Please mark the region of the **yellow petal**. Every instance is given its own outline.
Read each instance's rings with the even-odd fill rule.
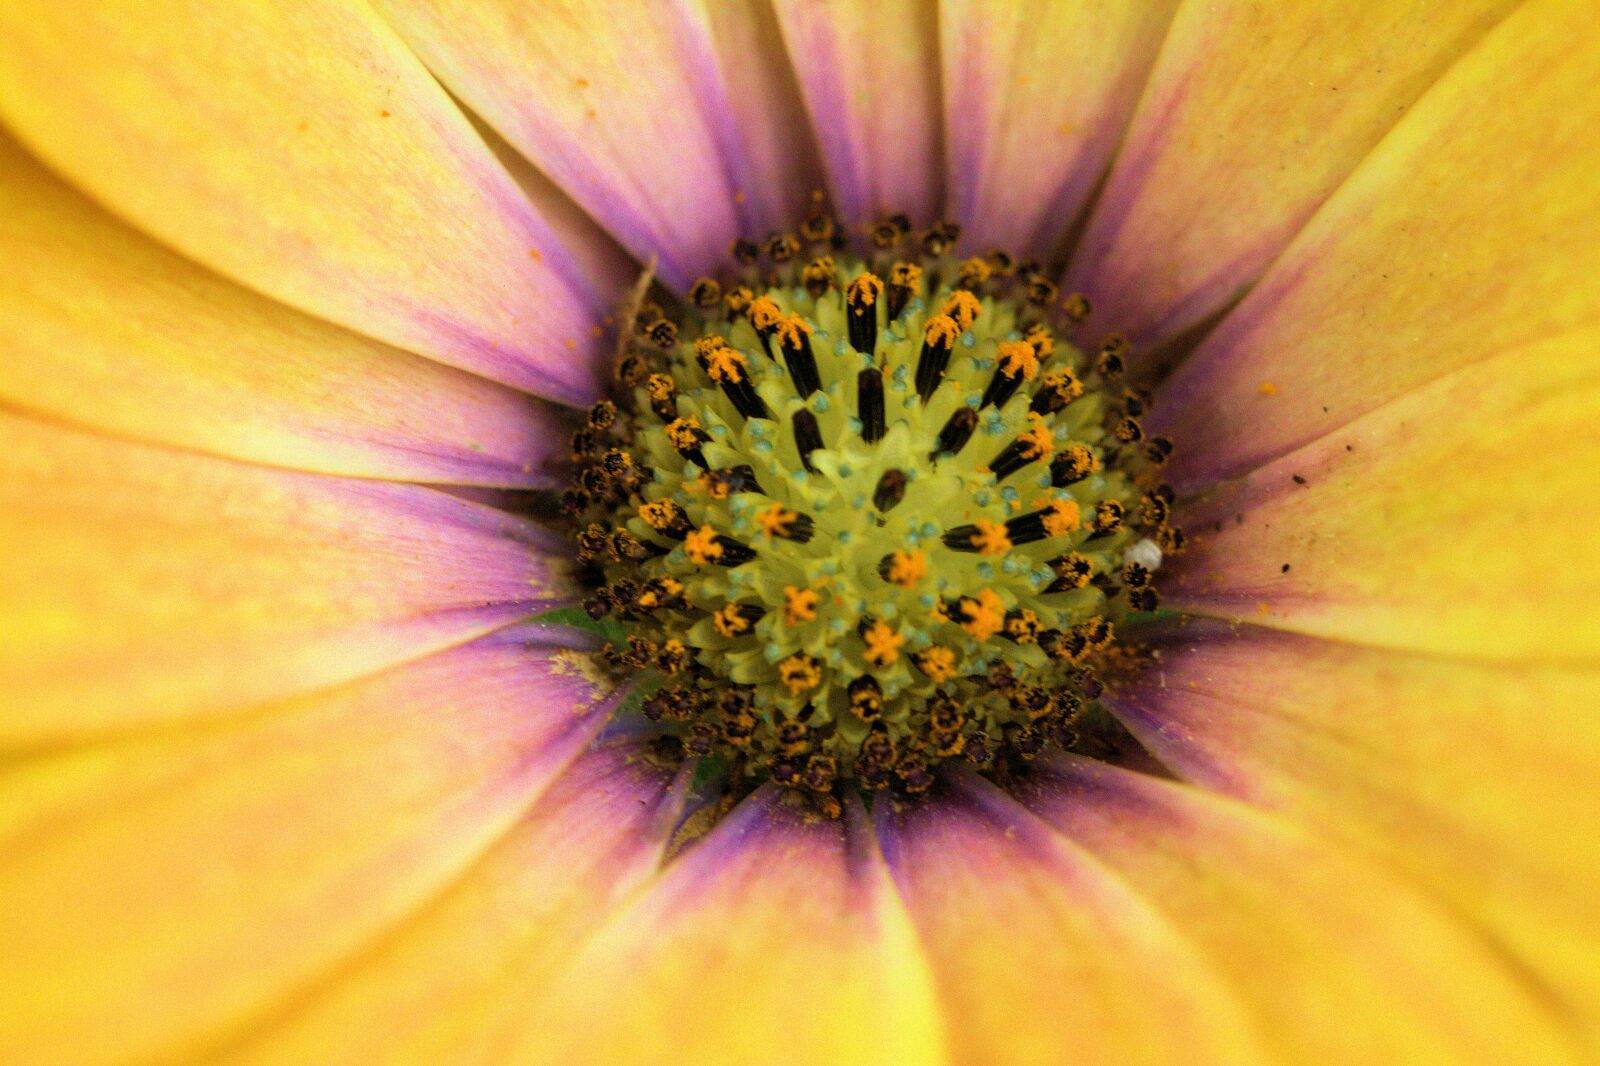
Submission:
[[[0,134],[0,260],[8,264],[0,292],[0,399],[98,430],[235,458],[327,473],[383,478],[527,487],[550,484],[545,462],[564,445],[561,427],[549,410],[513,390],[361,337],[246,290],[153,243],[74,192]]]
[[[903,806],[885,801],[876,807],[886,855],[933,965],[954,1059],[961,1062],[1022,1064],[1249,1063],[1266,1061],[1229,989],[1166,919],[1104,866],[983,780],[964,780],[954,794]]]
[[[24,2],[0,9],[0,114],[28,147],[111,209],[186,254],[266,294],[395,345],[562,400],[592,399],[607,343],[589,329],[614,302],[626,278],[583,278],[553,230],[530,205],[417,59],[367,5],[310,0],[228,5],[110,0],[90,6]]]
[[[703,840],[678,856],[657,881],[609,921],[573,959],[541,1010],[530,1019],[526,1044],[504,1061],[608,1063],[685,1062],[716,1065],[773,1062],[903,1064],[942,1063],[938,1018],[917,947],[862,815],[852,809],[847,822],[821,820],[785,808],[777,791],[764,791],[748,799]]]
[[[1600,327],[1590,327],[1470,365],[1394,401],[1179,510],[1179,518],[1195,536],[1194,550],[1178,559],[1161,584],[1168,603],[1184,610],[1362,643],[1497,660],[1600,662],[1600,556],[1592,550],[1600,520],[1595,470],[1600,467]]]
[[[1065,757],[1042,761],[1025,785],[1028,807],[1111,866],[1190,938],[1237,992],[1254,1017],[1277,1062],[1307,1064],[1403,1061],[1409,1064],[1440,1063],[1572,1062],[1576,1057],[1558,1018],[1470,925],[1463,925],[1416,888],[1277,817],[1206,792],[1083,758]]]
[[[227,1061],[255,1063],[327,1062],[503,1064],[507,1046],[525,1033],[531,1007],[555,970],[636,886],[654,872],[682,806],[685,788],[672,786],[672,775],[652,767],[636,746],[613,745],[580,756],[551,787],[549,793],[455,885],[393,935],[296,1001],[283,1015],[266,1019]]]
[[[1438,899],[1574,1020],[1600,1050],[1600,795],[1590,784],[1600,775],[1600,672],[1593,667],[1501,666],[1372,649],[1268,630],[1195,620],[1157,636],[1160,671],[1119,687],[1111,699],[1116,714],[1159,759],[1189,780],[1272,810],[1401,874]]]
[[[775,0],[774,6],[824,161],[836,208],[848,223],[870,222],[897,212],[907,213],[918,225],[931,221],[942,197],[941,111],[938,27],[936,6],[915,0],[847,0],[826,4],[808,0]]]
[[[1249,469],[1456,367],[1600,318],[1600,126],[1594,119],[1594,86],[1600,79],[1600,42],[1589,7],[1564,0],[1532,0],[1492,32],[1429,91],[1323,206],[1250,294],[1164,385],[1149,425],[1179,441],[1173,476],[1196,485]]]
[[[953,0],[939,5],[949,215],[962,222],[964,242],[972,252],[998,246],[1022,257],[1048,256],[1080,212],[1119,143],[1169,23],[1176,0],[1140,0],[1108,5],[1069,0],[993,3],[980,0]]]
[[[1318,207],[1439,75],[1513,8],[1518,0],[1433,0],[1401,6],[1376,0],[1327,4],[1263,3],[1257,0],[1187,0],[1179,9],[1095,215],[1077,251],[1067,285],[1090,295],[1096,306],[1096,324],[1124,334],[1141,346],[1161,343],[1225,307],[1272,261]]]
[[[551,655],[490,638],[338,689],[273,706],[245,720],[13,763],[0,781],[5,830],[0,840],[0,924],[0,1056],[9,1061],[65,1062],[192,1061],[398,924],[455,879],[515,822],[605,719],[598,691],[576,671],[557,672]]]
[[[92,436],[0,413],[0,693],[0,744],[35,744],[140,724],[215,713],[337,682],[459,642],[566,598],[547,537],[522,520],[427,489],[290,473]]]
[[[655,255],[662,278],[680,289],[725,265],[728,245],[740,233],[743,202],[749,202],[756,180],[734,128],[727,86],[721,77],[707,21],[671,5],[570,2],[529,7],[506,0],[460,5],[437,0],[379,0],[376,6],[446,85],[586,209],[641,260]]]

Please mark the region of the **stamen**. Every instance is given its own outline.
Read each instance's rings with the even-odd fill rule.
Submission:
[[[807,409],[800,409],[793,414],[791,421],[793,432],[801,463],[808,472],[812,473],[816,472],[810,461],[812,452],[822,447],[822,437],[815,415]]]
[[[870,357],[875,352],[877,331],[877,303],[883,291],[883,282],[868,271],[853,279],[846,291],[849,342],[856,351]]]
[[[876,621],[861,634],[866,646],[863,658],[874,667],[883,668],[893,664],[898,657],[899,649],[905,642],[905,638],[891,629],[887,624],[881,621]]]
[[[1018,470],[1031,463],[1049,457],[1054,447],[1049,428],[1044,424],[1039,416],[1030,412],[1030,418],[1035,420],[1028,430],[1022,433],[1002,450],[988,465],[998,481],[1003,481]]]
[[[885,513],[891,510],[903,499],[908,482],[905,473],[898,469],[890,469],[881,476],[874,490],[873,503],[877,510]]]
[[[979,300],[970,291],[959,289],[950,294],[941,306],[940,314],[951,318],[957,325],[959,332],[964,333],[971,328],[981,313],[982,306]]]
[[[802,270],[801,277],[802,283],[813,299],[817,299],[836,285],[836,279],[834,261],[831,256],[823,256],[812,261]]]
[[[748,374],[748,363],[744,354],[730,347],[723,337],[712,335],[695,342],[695,355],[701,367],[713,381],[718,383],[738,411],[746,418],[769,418],[768,409],[755,390]]]
[[[897,262],[891,269],[888,280],[887,320],[891,323],[897,321],[912,297],[920,286],[923,272],[921,267],[905,262]]]
[[[800,543],[807,543],[814,534],[814,521],[810,516],[790,510],[782,505],[774,503],[756,515],[756,519],[766,538],[778,538],[790,540]]]
[[[822,388],[811,344],[812,326],[797,315],[790,315],[775,329],[784,358],[797,393],[802,398],[808,397]]]
[[[916,391],[925,403],[943,380],[953,346],[961,331],[956,321],[949,316],[940,314],[929,319],[924,330],[924,341],[916,368]]]
[[[936,458],[942,455],[954,455],[960,452],[970,439],[977,425],[979,412],[971,407],[963,406],[956,409],[941,429],[934,448],[930,453],[930,458]]]
[[[792,627],[815,619],[819,595],[814,589],[789,585],[784,588],[785,606],[785,621]]]
[[[884,389],[882,371],[876,368],[868,368],[860,372],[857,379],[858,417],[862,425],[861,437],[868,443],[874,443],[882,438],[886,429]]]
[[[1004,342],[999,347],[999,361],[994,375],[991,379],[980,402],[980,407],[1003,406],[1017,390],[1023,381],[1033,381],[1039,370],[1039,358],[1033,346],[1025,342]]]

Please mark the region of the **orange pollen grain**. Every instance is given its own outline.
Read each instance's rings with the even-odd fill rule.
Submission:
[[[1059,369],[1044,376],[1043,385],[1056,392],[1068,402],[1077,398],[1083,393],[1083,384],[1070,369]]]
[[[731,603],[718,610],[713,617],[713,623],[719,634],[730,639],[738,636],[749,630],[749,621],[739,612],[738,604]]]
[[[923,651],[917,658],[919,668],[935,683],[941,683],[955,676],[956,672],[956,657],[954,651],[948,648],[936,646]]]
[[[854,279],[846,289],[847,300],[852,307],[862,309],[873,306],[883,291],[883,282],[872,273],[866,272]]]
[[[813,327],[803,318],[796,314],[791,314],[778,325],[776,331],[780,343],[793,347],[800,343],[803,335],[810,335],[813,331]]]
[[[1020,374],[1025,381],[1033,381],[1037,375],[1039,370],[1039,358],[1032,345],[1021,341],[1003,342],[998,349],[1000,370],[1007,378],[1016,378]]]
[[[973,538],[973,544],[982,555],[1004,555],[1012,546],[1008,533],[1004,524],[981,518],[975,522],[977,531]]]
[[[891,629],[885,622],[878,621],[862,635],[867,647],[864,656],[869,664],[878,667],[885,667],[895,662],[905,638]]]
[[[1067,535],[1081,527],[1081,516],[1079,507],[1076,501],[1071,499],[1063,499],[1052,502],[1042,520],[1047,536],[1056,537]]]
[[[978,593],[976,607],[968,605],[968,617],[962,623],[962,628],[974,639],[981,642],[990,639],[1004,627],[1004,613],[1003,604],[998,595],[988,588]]]
[[[697,564],[705,564],[721,558],[723,551],[722,545],[717,542],[717,534],[713,527],[708,524],[688,534],[684,542],[685,553]]]
[[[770,297],[761,296],[750,302],[748,309],[748,316],[753,326],[759,331],[766,331],[776,328],[783,318],[782,311]]]
[[[951,347],[962,331],[954,319],[946,315],[931,316],[927,321],[925,327],[925,340],[929,343],[944,347]]]
[[[981,301],[972,293],[965,290],[957,290],[949,295],[941,307],[941,314],[953,319],[963,333],[970,328],[982,311]]]
[[[782,661],[779,665],[780,680],[787,686],[791,694],[797,696],[804,692],[817,686],[821,680],[820,670],[814,661],[803,654],[797,654]]]
[[[707,354],[707,372],[713,381],[721,383],[737,383],[743,379],[747,363],[745,355],[726,345],[715,349]]]
[[[918,584],[927,573],[927,566],[924,554],[919,549],[908,552],[896,551],[892,553],[887,573],[887,580],[901,588],[911,588]]]
[[[1023,446],[1023,455],[1030,460],[1037,460],[1048,456],[1052,453],[1054,445],[1049,427],[1043,424],[1039,417],[1030,412],[1030,417],[1036,421],[1030,429],[1018,435],[1018,440]]]
[[[785,620],[792,626],[815,619],[819,596],[816,591],[808,588],[801,588],[791,585],[784,588],[785,604]]]
[[[669,440],[675,448],[682,449],[693,448],[698,442],[697,432],[701,427],[697,418],[690,416],[676,419],[666,427],[665,431]]]
[[[1053,333],[1044,324],[1034,324],[1026,333],[1024,339],[1035,351],[1039,360],[1043,361],[1053,354],[1055,346],[1055,339]]]
[[[763,533],[766,537],[785,536],[798,517],[796,513],[785,508],[781,505],[774,503],[756,515],[757,522],[762,527]]]

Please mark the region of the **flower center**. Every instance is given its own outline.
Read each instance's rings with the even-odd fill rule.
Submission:
[[[621,626],[608,654],[613,663],[650,673],[642,712],[696,756],[722,759],[737,779],[774,781],[827,798],[839,782],[914,792],[928,788],[938,762],[959,757],[983,766],[1078,742],[1078,726],[1102,687],[1095,674],[1121,620],[1157,608],[1151,574],[1182,537],[1168,522],[1172,491],[1153,482],[1171,444],[1144,436],[1138,421],[1147,397],[1118,385],[1125,345],[1113,338],[1090,360],[1062,333],[1088,313],[1081,296],[1058,302],[1054,284],[1002,254],[957,260],[955,226],[939,225],[915,238],[900,218],[873,228],[866,261],[843,256],[830,219],[817,212],[796,236],[736,244],[737,277],[698,281],[677,321],[646,304],[617,370],[617,401],[598,403],[574,441],[576,481],[563,498],[593,595],[585,609]]]

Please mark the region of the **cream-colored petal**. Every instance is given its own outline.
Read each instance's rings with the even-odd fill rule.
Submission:
[[[1481,1063],[1575,1061],[1573,1042],[1562,1021],[1472,927],[1405,882],[1319,839],[1291,822],[1207,792],[1079,757],[1043,759],[1022,787],[1029,807],[1111,866],[1178,926],[1236,990],[1261,1028],[1276,1062],[1321,1066],[1331,1062]]]
[[[875,806],[884,851],[933,966],[954,1061],[963,1063],[1118,1064],[1189,1062],[1223,1064],[1269,1062],[1228,987],[1152,904],[1086,852],[1066,841],[988,782],[973,777],[962,780],[953,793],[902,805],[886,799]]]
[[[846,821],[829,821],[786,807],[778,791],[767,789],[747,799],[704,839],[679,855],[655,883],[616,914],[573,958],[542,1008],[530,1019],[525,1043],[505,1061],[633,1065],[647,1063],[745,1064],[750,1063],[915,1064],[943,1062],[939,1025],[921,955],[862,813],[852,808]]]
[[[1503,661],[1600,662],[1600,556],[1593,550],[1600,517],[1595,471],[1600,467],[1600,327],[1589,327],[1474,363],[1428,384],[1178,510],[1178,519],[1193,536],[1194,548],[1164,571],[1161,589],[1167,603],[1184,610],[1361,643]]]
[[[1140,346],[1160,344],[1226,307],[1271,263],[1323,201],[1447,68],[1518,4],[1518,0],[1438,0],[1400,5],[1371,0],[1327,4],[1279,3],[1261,0],[1186,0],[1176,14],[1128,136],[1070,270],[1067,285],[1093,297],[1101,329],[1122,332]]]
[[[564,448],[564,424],[553,411],[521,393],[362,337],[251,292],[155,244],[75,193],[0,133],[0,260],[7,264],[0,291],[0,400],[108,433],[235,458],[325,473],[392,479],[528,487],[552,484],[546,462]]]
[[[491,638],[339,688],[270,707],[243,719],[10,763],[0,778],[0,937],[0,1057],[12,1062],[192,1061],[398,924],[456,879],[508,830],[603,722],[607,703],[580,671],[562,668],[558,654]]]
[[[774,6],[823,158],[836,207],[846,223],[867,223],[901,211],[918,223],[931,222],[943,199],[942,128],[938,14],[934,5],[911,0],[774,0]]]
[[[655,871],[683,805],[686,779],[655,768],[640,747],[612,744],[578,757],[534,808],[445,893],[351,965],[339,968],[277,1015],[265,1019],[224,1060],[243,1063],[344,1062],[498,1064],[527,1028],[530,1010],[552,974],[626,895]]]
[[[280,471],[85,434],[0,412],[0,706],[0,745],[28,745],[222,712],[341,681],[466,640],[568,598],[557,541],[525,521],[429,489]]]
[[[463,5],[436,0],[378,0],[378,9],[448,86],[642,260],[655,257],[661,278],[679,289],[725,265],[729,243],[745,229],[797,208],[803,192],[793,186],[767,187],[771,173],[756,170],[736,118],[706,10],[688,1],[651,4],[564,2],[533,6],[502,0]],[[774,66],[783,64],[781,52],[760,59]]]
[[[1465,364],[1600,318],[1600,122],[1596,121],[1594,86],[1600,79],[1600,35],[1594,32],[1592,9],[1566,0],[1530,0],[1444,75],[1327,201],[1249,295],[1164,385],[1149,426],[1179,443],[1172,474],[1182,483],[1203,485],[1271,459],[1418,385]]]
[[[999,4],[982,0],[948,0],[939,6],[948,197],[947,213],[963,225],[963,240],[974,251],[998,246],[1022,257],[1044,257],[1054,249],[1085,205],[1119,143],[1167,29],[1176,0],[1018,0]]]
[[[554,229],[526,199],[420,62],[365,3],[301,0],[222,5],[191,0],[110,0],[89,5],[22,3],[0,8],[0,118],[41,158],[117,213],[197,260],[277,299],[396,345],[560,400],[585,401],[595,396],[607,343],[589,332],[626,286],[626,277],[586,278]]]
[[[1501,957],[1506,969],[1579,1026],[1600,1051],[1600,793],[1591,786],[1600,771],[1600,671],[1592,667],[1497,665],[1381,650],[1246,626],[1194,620],[1145,636],[1160,654],[1159,666],[1108,696],[1118,717],[1163,762],[1197,785],[1238,796],[1366,856],[1424,889]]]

